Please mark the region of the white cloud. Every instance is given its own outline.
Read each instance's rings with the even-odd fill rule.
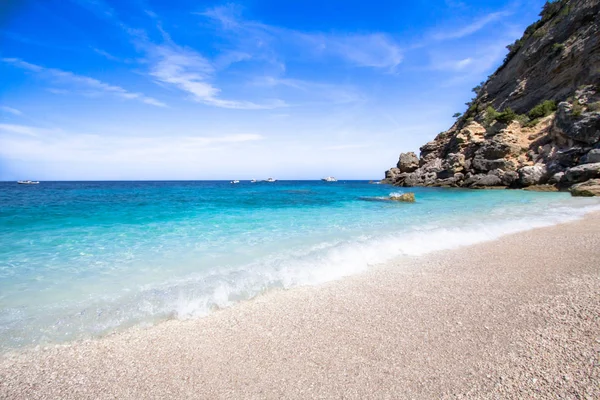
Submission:
[[[510,42],[510,39],[502,39],[498,40],[481,42],[474,51],[469,48],[461,51],[457,50],[450,52],[445,49],[430,51],[430,69],[455,73],[458,76],[445,84],[453,84],[462,82],[471,78],[475,74],[480,74],[489,73],[491,69],[497,67],[505,55],[506,51],[505,44]],[[466,53],[461,56],[461,52]]]
[[[58,83],[72,85],[94,91],[93,94],[107,94],[128,100],[137,100],[150,105],[161,107],[166,107],[166,104],[158,100],[139,93],[130,92],[119,86],[108,84],[94,78],[75,74],[71,72],[58,69],[44,67],[26,62],[17,58],[3,58],[2,61],[13,65],[17,67],[48,76]]]
[[[24,114],[19,110],[11,107],[5,106],[0,106],[0,110],[3,112],[12,114],[18,116],[20,116]]]
[[[339,57],[356,66],[388,69],[392,70],[400,64],[402,60],[402,53],[399,47],[386,35],[379,33],[372,34],[358,35],[357,34],[347,35],[307,34],[297,34],[305,43],[315,47],[318,53],[325,55],[329,54],[335,56]]]
[[[92,48],[92,50],[96,53],[109,60],[114,61],[122,61],[117,57],[116,57],[109,53],[101,49],[96,48]]]
[[[262,103],[255,102],[223,99],[219,97],[221,90],[210,83],[215,73],[214,68],[210,62],[198,53],[190,49],[183,48],[174,44],[156,46],[150,46],[149,51],[151,63],[150,75],[160,82],[172,85],[181,90],[190,94],[193,100],[208,105],[224,108],[237,109],[271,109],[287,106],[282,100],[273,100]]]
[[[502,18],[512,15],[512,12],[508,11],[500,11],[498,12],[491,13],[479,18],[467,25],[459,29],[455,30],[449,30],[437,33],[433,35],[433,39],[443,41],[441,40],[456,39],[461,38],[475,33],[484,28],[485,26]]]

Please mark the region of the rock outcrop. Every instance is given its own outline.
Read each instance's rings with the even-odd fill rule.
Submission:
[[[600,178],[600,104],[600,0],[559,0],[546,3],[539,20],[527,28],[522,38],[509,46],[509,52],[503,64],[486,82],[474,89],[477,95],[468,105],[468,109],[449,130],[441,133],[433,140],[420,148],[420,158],[413,153],[402,153],[396,167],[386,171],[384,182],[400,186],[439,186],[475,188],[494,187],[525,188],[553,185],[564,190],[576,184]]]

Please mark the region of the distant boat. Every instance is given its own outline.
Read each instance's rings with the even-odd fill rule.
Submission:
[[[253,179],[249,182],[254,183],[258,182],[257,181],[256,179]]]
[[[266,180],[263,180],[263,182],[268,182],[272,183],[277,181],[276,179],[269,177],[271,178],[267,178]]]
[[[323,178],[320,180],[327,182],[337,182],[337,179],[334,177],[330,176],[328,177]]]
[[[233,184],[237,184],[241,182],[238,180],[233,180],[229,183]]]
[[[19,181],[16,183],[21,184],[39,184],[39,181],[36,181],[26,180],[24,181]]]

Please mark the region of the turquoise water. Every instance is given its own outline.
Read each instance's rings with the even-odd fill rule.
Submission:
[[[254,296],[268,289],[320,283],[355,273],[398,256],[412,256],[492,239],[504,234],[574,219],[600,206],[598,199],[571,198],[569,194],[498,190],[473,191],[454,189],[414,188],[418,203],[410,204],[382,201],[399,188],[356,181],[330,183],[310,181],[281,181],[276,183],[180,182],[43,182],[37,186],[0,183],[0,349],[61,342],[100,335],[130,326],[149,324],[165,319],[196,317]]]

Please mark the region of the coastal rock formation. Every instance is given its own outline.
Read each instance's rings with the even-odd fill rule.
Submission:
[[[504,62],[488,80],[474,89],[476,96],[468,105],[468,109],[449,130],[441,133],[420,148],[420,158],[413,153],[402,153],[395,168],[386,171],[384,182],[400,186],[434,186],[480,188],[488,187],[531,188],[553,185],[564,190],[575,184],[600,177],[598,166],[600,162],[600,57],[600,0],[558,0],[546,3],[540,15],[541,19],[527,28],[522,38],[508,46],[509,52]]]

